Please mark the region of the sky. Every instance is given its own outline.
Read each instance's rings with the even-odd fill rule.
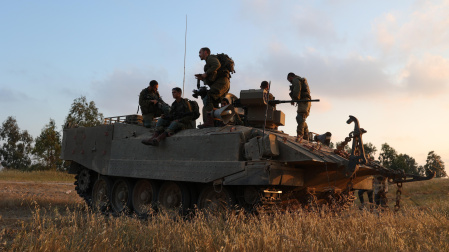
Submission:
[[[21,130],[26,130],[36,138],[44,126],[54,119],[60,131],[74,99],[83,96],[94,102],[105,117],[137,113],[139,92],[153,79],[159,81],[159,90],[165,102],[172,103],[171,87],[182,87],[185,72],[185,98],[193,99],[191,91],[197,86],[193,74],[202,73],[204,64],[198,57],[199,48],[207,46],[213,53],[227,53],[235,62],[236,73],[231,78],[231,93],[239,96],[241,90],[258,88],[262,80],[272,81],[271,91],[277,99],[288,99],[289,84],[285,78],[290,71],[307,78],[313,99],[320,99],[320,103],[313,103],[307,122],[310,131],[318,133],[331,132],[333,142],[343,141],[355,126],[345,124],[350,115],[355,116],[367,133],[363,135],[364,143],[370,142],[377,147],[376,158],[383,143],[387,143],[398,152],[412,156],[420,165],[424,165],[429,150],[441,156],[449,171],[449,144],[446,130],[449,121],[449,1],[352,1],[348,0],[298,1],[241,0],[217,1],[43,1],[2,1],[0,12],[0,123],[10,116],[15,117]],[[288,104],[277,105],[286,115],[286,126],[278,128],[291,135],[296,135],[296,108]]]

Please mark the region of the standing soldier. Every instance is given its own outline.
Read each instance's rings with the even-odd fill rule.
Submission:
[[[291,72],[287,75],[287,80],[292,84],[290,88],[291,92],[289,94],[292,100],[311,100],[310,91],[306,78],[300,77]],[[298,138],[302,137],[306,140],[308,140],[309,131],[308,130],[308,126],[306,122],[306,118],[308,117],[310,112],[311,102],[298,102],[297,105],[297,115],[296,120],[298,124],[297,129],[297,134]],[[294,101],[290,104],[294,105]]]
[[[388,193],[388,178],[381,175],[377,175],[379,176],[375,176],[373,182],[374,200],[377,206],[387,207],[387,198],[386,193]]]
[[[149,82],[149,86],[141,91],[139,97],[139,104],[142,112],[144,127],[150,128],[154,117],[158,117],[165,113],[168,114],[169,106],[163,101],[158,92],[158,83],[155,79]]]
[[[169,114],[163,114],[156,124],[156,129],[154,135],[149,139],[145,139],[140,142],[146,145],[152,145],[156,146],[163,140],[168,136],[170,136],[181,130],[185,129],[192,128],[193,114],[192,108],[188,99],[182,99],[182,89],[178,87],[172,88],[172,95],[175,100],[170,108]]]
[[[206,61],[203,74],[195,74],[196,79],[202,80],[206,85],[210,86],[210,90],[208,90],[207,95],[203,98],[203,102],[204,106],[202,111],[203,117],[203,127],[213,127],[214,125],[213,119],[210,113],[213,111],[213,107],[218,108],[220,101],[228,92],[230,88],[230,73],[228,69],[221,67],[221,64],[216,55],[211,55],[210,49],[206,47],[200,49],[199,54],[200,59]]]

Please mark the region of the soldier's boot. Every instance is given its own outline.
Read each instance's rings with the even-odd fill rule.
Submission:
[[[157,138],[153,139],[152,144],[150,145],[157,146],[158,146],[160,142],[164,140],[167,137],[168,133],[164,132],[160,134]]]
[[[143,144],[148,145],[152,145],[154,139],[158,137],[160,133],[159,134],[156,130],[151,138],[147,139],[144,139],[140,142]]]
[[[204,124],[200,125],[198,125],[198,128],[200,129],[212,127],[216,126],[214,124],[214,120],[211,114],[213,112],[207,112],[205,116]]]
[[[308,133],[305,132],[303,136],[303,139],[309,141],[309,133],[307,132]]]
[[[306,122],[304,122],[304,134],[303,139],[309,141],[309,133],[308,126]]]
[[[300,143],[300,141],[301,143],[303,139],[305,139],[303,134],[301,132],[297,131],[296,140],[295,141]]]

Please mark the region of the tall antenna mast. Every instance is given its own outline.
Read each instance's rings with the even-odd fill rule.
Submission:
[[[187,30],[187,14],[186,16],[186,22],[185,37],[185,46],[184,61],[184,69],[183,84],[183,88],[182,97],[184,97],[185,83],[185,70],[186,54],[186,46]]]

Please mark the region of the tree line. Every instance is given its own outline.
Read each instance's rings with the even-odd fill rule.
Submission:
[[[403,170],[405,173],[423,176],[426,176],[428,171],[433,171],[436,173],[435,177],[446,177],[447,175],[444,163],[439,155],[437,155],[434,151],[430,151],[427,156],[426,163],[425,165],[418,165],[414,158],[406,154],[399,153],[392,147],[387,143],[382,144],[380,153],[377,159],[381,166],[395,170]],[[375,156],[377,149],[373,144],[368,142],[363,144],[365,155],[371,160],[375,161]],[[347,144],[344,149],[346,152],[351,153],[351,149]],[[331,142],[331,146],[333,149],[334,144]],[[334,146],[338,146],[341,142],[339,142]]]
[[[61,131],[58,131],[55,121],[50,118],[49,123],[44,126],[39,136],[35,139],[29,134],[27,130],[20,130],[16,120],[13,116],[9,116],[2,124],[0,128],[0,156],[1,164],[4,169],[12,169],[24,171],[43,170],[64,170],[64,162],[60,159],[62,138]],[[65,128],[81,126],[88,127],[99,125],[103,123],[103,114],[98,111],[98,109],[93,101],[87,102],[85,95],[74,99],[68,114],[62,127]]]
[[[0,140],[1,146],[0,151],[1,165],[6,169],[14,169],[26,171],[39,170],[64,170],[64,162],[59,158],[61,153],[61,131],[58,131],[54,120],[50,118],[49,123],[44,126],[39,136],[35,139],[25,130],[21,131],[14,116],[9,116],[3,123],[0,128]],[[406,154],[399,153],[385,142],[381,147],[381,151],[378,157],[378,162],[385,167],[396,170],[403,170],[408,174],[425,175],[427,171],[435,171],[437,177],[443,177],[447,176],[444,164],[440,156],[433,151],[429,151],[425,166],[417,164],[414,158]],[[102,124],[104,119],[103,114],[98,111],[98,109],[93,101],[88,102],[84,95],[74,100],[62,128],[78,127],[79,126],[90,127]],[[365,154],[373,159],[378,149],[371,143],[364,143]],[[346,145],[344,150],[350,153],[351,151],[350,147]],[[332,149],[335,145],[331,143]]]

